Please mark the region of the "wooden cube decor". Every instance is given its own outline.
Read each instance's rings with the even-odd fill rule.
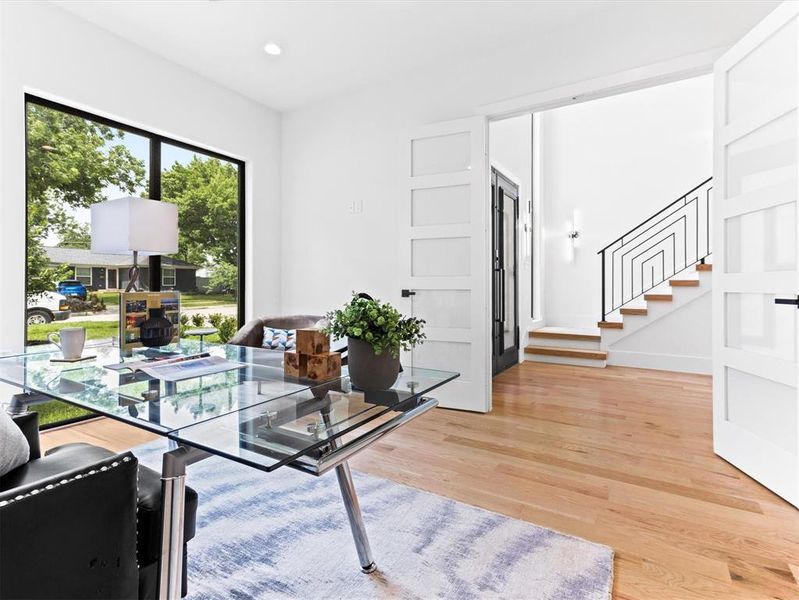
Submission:
[[[324,381],[340,377],[341,373],[341,354],[336,352],[330,352],[330,338],[318,329],[297,329],[296,334],[296,350],[284,352],[284,374],[290,377],[305,378],[317,381]]]
[[[286,351],[284,354],[284,374],[291,377],[302,378],[307,377],[308,363],[308,355],[302,354],[295,351]]]
[[[323,354],[309,355],[307,365],[307,378],[314,380],[325,381],[341,376],[341,354],[337,352],[327,352]]]
[[[330,345],[329,336],[325,335],[320,329],[298,329],[296,332],[296,351],[301,354],[310,355],[318,355],[330,352]]]

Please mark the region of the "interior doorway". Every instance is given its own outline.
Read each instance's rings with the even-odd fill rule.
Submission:
[[[519,186],[492,166],[491,173],[492,201],[492,371],[494,375],[518,363],[519,355],[518,280],[517,256],[518,245],[519,201]]]

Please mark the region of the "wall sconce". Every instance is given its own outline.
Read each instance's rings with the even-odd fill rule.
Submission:
[[[570,263],[575,261],[576,254],[575,250],[579,247],[579,240],[580,234],[578,228],[578,218],[577,211],[573,209],[572,215],[567,234],[568,244],[568,258]]]
[[[526,201],[527,210],[523,212],[522,227],[523,235],[522,252],[522,256],[525,261],[529,261],[532,255],[532,239],[533,235],[532,226],[532,200],[528,197]]]

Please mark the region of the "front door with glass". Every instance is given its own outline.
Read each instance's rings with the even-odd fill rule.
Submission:
[[[519,349],[517,261],[517,245],[519,191],[518,186],[492,167],[492,267],[493,271],[492,286],[492,318],[493,326],[492,349],[492,372],[496,374],[518,363]]]

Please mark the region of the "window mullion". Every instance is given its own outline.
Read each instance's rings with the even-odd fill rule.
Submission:
[[[155,200],[161,200],[162,191],[161,188],[161,147],[162,141],[157,135],[150,137],[150,162],[149,185],[149,198]],[[162,288],[162,267],[160,255],[149,256],[149,286],[151,291],[160,291]]]

